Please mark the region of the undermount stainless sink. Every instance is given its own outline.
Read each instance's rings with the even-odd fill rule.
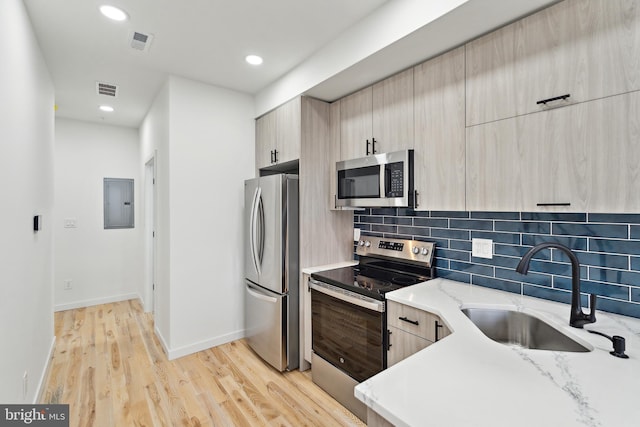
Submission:
[[[499,308],[485,308],[463,307],[461,311],[488,337],[497,342],[507,345],[514,345],[530,349],[575,352],[587,352],[591,350],[559,331],[540,319],[524,312]]]

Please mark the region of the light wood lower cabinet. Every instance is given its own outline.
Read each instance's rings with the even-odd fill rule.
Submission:
[[[387,308],[388,340],[387,365],[390,366],[423,349],[450,334],[450,330],[448,328],[437,315],[412,307],[392,301],[387,301]]]
[[[387,355],[387,366],[390,367],[411,355],[433,344],[433,342],[421,337],[412,334],[392,326],[388,326],[388,339],[389,341]]]

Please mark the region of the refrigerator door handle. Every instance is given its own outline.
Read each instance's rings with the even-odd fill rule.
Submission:
[[[258,234],[259,241],[257,250],[258,260],[259,265],[262,265],[264,255],[265,237],[265,218],[263,201],[261,195],[261,190],[258,195],[258,221],[259,236]]]
[[[254,297],[258,299],[262,300],[266,302],[275,303],[277,302],[277,298],[268,296],[262,293],[256,292],[252,286],[248,285],[247,286],[247,292]]]
[[[261,260],[261,254],[258,253],[258,242],[256,242],[258,231],[258,219],[259,201],[261,201],[261,190],[258,186],[254,194],[251,210],[250,229],[250,243],[252,259],[256,271],[260,276],[261,272],[260,268]]]

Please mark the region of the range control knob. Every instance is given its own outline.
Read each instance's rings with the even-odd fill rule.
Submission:
[[[412,251],[414,254],[418,254],[420,251],[421,250],[417,247],[414,247]]]
[[[371,246],[371,242],[369,241],[365,241],[364,245],[366,246],[364,247],[368,247],[367,248]]]
[[[421,252],[423,256],[424,255],[427,255],[429,252],[430,251],[426,248],[422,248]]]
[[[358,244],[360,245],[358,246],[364,246],[365,244],[366,243],[362,240],[360,240]]]

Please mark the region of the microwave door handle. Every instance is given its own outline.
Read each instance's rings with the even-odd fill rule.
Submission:
[[[379,166],[382,168],[380,175],[380,183],[381,193],[379,197],[386,198],[389,190],[391,186],[391,172],[384,164]]]

